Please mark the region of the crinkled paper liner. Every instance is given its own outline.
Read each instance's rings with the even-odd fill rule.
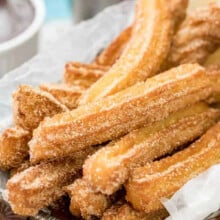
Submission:
[[[0,132],[12,124],[12,116],[11,95],[16,89],[19,84],[29,84],[35,86],[47,82],[56,82],[61,80],[63,73],[65,63],[69,61],[73,61],[90,62],[96,55],[100,51],[115,37],[120,33],[120,31],[131,23],[133,17],[134,1],[130,0],[108,8],[92,19],[81,23],[73,27],[53,45],[51,45],[47,51],[42,52],[20,67],[6,75],[0,82]],[[216,165],[196,178],[190,181],[185,185],[169,200],[163,199],[163,203],[171,215],[167,220],[201,220],[209,216],[209,220],[215,216],[209,214],[216,212],[220,207],[220,165]],[[0,192],[4,192],[5,186],[8,176],[4,173],[0,173]],[[48,211],[43,211],[43,215],[36,216],[36,219],[54,219]]]

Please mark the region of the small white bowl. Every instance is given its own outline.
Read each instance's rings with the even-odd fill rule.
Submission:
[[[17,67],[32,57],[37,53],[38,49],[39,32],[42,25],[44,21],[45,15],[45,9],[44,0],[30,0],[34,8],[35,14],[34,18],[30,26],[23,32],[17,36],[8,41],[1,43],[0,44],[0,78],[6,73],[11,70]]]

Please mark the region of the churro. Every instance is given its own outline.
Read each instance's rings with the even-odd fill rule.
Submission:
[[[69,85],[72,86],[79,86],[83,88],[88,88],[95,82],[100,78],[108,71],[109,67],[95,64],[87,64],[76,62],[68,62],[65,67],[65,71],[63,81],[64,83]]]
[[[14,175],[19,173],[25,170],[30,167],[31,167],[31,164],[29,160],[25,160],[21,165],[14,168],[10,170],[10,177],[14,176]]]
[[[74,110],[59,114],[51,118],[46,118],[33,133],[33,139],[29,142],[30,150],[30,155],[31,161],[35,163],[44,160],[66,156],[89,146],[103,143],[109,140],[117,138],[124,135],[132,130],[162,119],[168,116],[169,114],[196,102],[207,99],[212,93],[211,82],[207,76],[203,68],[196,64],[187,64],[178,67],[149,79],[145,82],[137,84],[112,96],[106,97],[96,102],[81,106]]]
[[[92,190],[89,187],[87,183],[84,179],[77,179],[72,185],[65,187],[65,189],[68,193],[71,199],[70,209],[71,213],[75,216],[81,216],[85,219],[90,219],[91,216],[101,217],[106,208],[110,205],[110,199],[106,196],[100,193],[96,193]]]
[[[20,85],[13,96],[13,112],[14,124],[12,128],[6,129],[0,137],[0,170],[9,171],[9,178],[6,185],[5,196],[14,213],[28,218],[33,216],[38,217],[45,208],[51,211],[50,215],[59,218],[54,213],[59,204],[63,204],[59,208],[66,212],[69,205],[68,219],[72,219],[133,220],[163,220],[169,215],[161,203],[162,198],[169,198],[186,183],[220,161],[220,65],[213,65],[219,54],[210,56],[220,44],[220,7],[213,3],[192,13],[187,14],[188,0],[137,0],[134,20],[131,26],[127,27],[89,64],[78,62],[67,62],[62,82],[51,84],[46,82],[37,88],[27,85]]]
[[[170,153],[178,147],[190,142],[194,140],[200,136],[220,118],[220,110],[209,108],[205,103],[199,103],[192,106],[174,113],[170,115],[165,119],[134,131],[133,131],[119,140],[114,142],[99,150],[85,161],[83,172],[84,177],[95,192],[101,192],[105,194],[110,195],[119,189],[124,182],[129,178],[129,170],[137,166],[143,165],[167,154]]]
[[[203,64],[206,60],[218,47],[220,43],[220,7],[213,3],[206,7],[198,9],[194,12],[189,13],[184,21],[180,26],[173,40],[172,46],[170,51],[166,65],[166,70],[170,67],[176,66],[180,64],[187,63],[198,63]]]
[[[188,6],[189,0],[170,0],[169,3],[170,10],[174,19],[174,24],[175,30],[176,30],[185,18],[186,14],[186,11]]]
[[[33,216],[38,213],[40,209],[49,205],[58,199],[65,194],[63,187],[68,185],[72,183],[77,173],[80,170],[85,159],[88,155],[94,152],[95,148],[88,148],[83,151],[77,152],[73,155],[71,159],[65,158],[64,160],[54,161],[37,165],[29,168],[11,177],[7,182],[8,200],[14,212],[21,215],[28,216],[26,215]]]
[[[210,103],[220,103],[220,65],[210,65],[206,68],[207,70],[207,72],[212,82],[213,88],[213,90],[214,94],[210,97],[209,102]]]
[[[148,214],[136,210],[131,206],[127,203],[123,201],[120,201],[107,210],[106,211],[103,215],[101,219],[104,220],[161,220],[165,219],[168,215],[167,211],[164,209],[162,209],[156,212]]]
[[[36,89],[31,86],[27,85],[21,85],[13,95],[13,105],[14,121],[16,125],[21,127],[27,130],[32,130],[37,127],[38,127],[39,123],[46,117],[48,116],[52,116],[58,113],[63,112],[68,110],[68,108],[55,99],[52,95],[46,92]]]
[[[123,183],[127,180],[130,169],[137,166],[143,165],[146,163],[173,151],[177,146],[181,146],[186,143],[190,142],[198,137],[202,134],[220,118],[220,110],[216,110],[209,108],[205,103],[199,103],[171,115],[168,118],[144,128],[131,132],[120,140],[112,143],[102,148],[88,158],[84,165],[84,179],[80,179],[75,182],[69,187],[68,191],[71,198],[71,203],[70,208],[72,213],[77,216],[81,215],[86,219],[94,215],[95,216],[100,217],[107,207],[109,199],[109,197],[103,194],[112,194],[120,188]]]
[[[94,61],[94,63],[99,65],[106,66],[111,66],[118,60],[126,46],[131,37],[132,33],[132,25],[121,32],[119,36],[115,38],[107,48],[102,51],[100,55],[98,55]]]
[[[162,63],[165,59],[169,51],[174,27],[174,23],[169,6],[169,2],[166,0],[156,0],[152,1],[140,0],[137,3],[135,20],[132,31],[132,36],[122,54],[118,60],[106,74],[89,88],[82,97],[79,103],[83,104],[94,101],[100,98],[117,93],[117,92],[135,84],[140,81],[144,81],[149,77],[157,73]]]
[[[106,66],[111,66],[118,60],[126,46],[132,36],[132,26],[129,26],[129,27],[123,30],[119,35],[119,36],[114,39],[109,46],[105,49],[98,55],[94,61],[94,63],[99,65]],[[185,17],[186,11],[186,9],[188,5],[188,0],[171,0],[173,1],[169,2],[170,9],[174,18],[175,24],[176,29]]]
[[[49,93],[55,97],[59,102],[66,106],[70,109],[73,109],[77,107],[79,98],[83,93],[85,90],[86,89],[78,86],[70,86],[66,84],[42,84],[41,86],[40,84],[40,89]]]
[[[29,154],[29,150],[28,143],[31,138],[31,133],[19,127],[12,127],[14,128],[9,128],[4,131],[1,135],[0,138],[0,169],[4,170],[8,170],[17,167],[23,163],[27,158]]]
[[[206,170],[210,167],[220,162],[220,123],[219,123],[213,127],[206,132],[200,139],[191,145],[187,148],[177,153],[170,157],[145,165],[145,166],[133,169],[130,175],[130,179],[126,185],[126,199],[132,204],[135,209],[148,213],[149,212],[156,211],[162,207],[160,200],[162,198],[169,198],[188,181],[193,178],[197,176],[201,173]]]

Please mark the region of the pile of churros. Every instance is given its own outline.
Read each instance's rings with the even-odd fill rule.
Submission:
[[[192,13],[187,13],[188,0],[137,0],[135,17],[131,26],[127,28],[89,64],[71,62],[66,64],[62,83],[54,84],[42,84],[37,89],[29,85],[20,85],[13,95],[13,104],[14,126],[5,130],[0,137],[0,169],[11,172],[7,185],[7,199],[15,213],[24,216],[34,216],[42,209],[54,203],[66,194],[70,197],[70,210],[72,215],[87,219],[96,218],[106,220],[149,220],[164,219],[168,214],[161,203],[161,198],[169,198],[188,181],[214,165],[220,163],[220,102],[220,64],[206,64],[206,60],[218,49],[220,42],[220,7],[213,3]]]

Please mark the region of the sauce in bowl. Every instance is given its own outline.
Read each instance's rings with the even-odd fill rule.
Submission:
[[[0,0],[0,43],[2,43],[12,39],[17,36],[21,33],[23,32],[30,26],[34,19],[35,13],[33,6],[30,0]]]

